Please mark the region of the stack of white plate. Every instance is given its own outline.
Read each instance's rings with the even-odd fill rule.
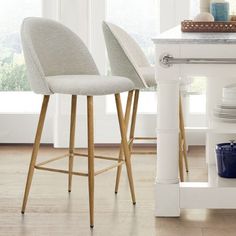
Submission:
[[[214,116],[224,122],[236,123],[236,84],[232,84],[223,88],[223,92],[222,103],[218,105],[217,106],[214,110]]]

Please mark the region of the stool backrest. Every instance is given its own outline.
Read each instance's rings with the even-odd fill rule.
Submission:
[[[107,22],[103,22],[103,30],[107,48],[108,55],[110,63],[111,71],[113,75],[126,77],[132,80],[138,88],[146,88],[147,86],[144,79],[142,75],[139,71],[139,67],[146,67],[150,66],[150,65],[142,50],[134,39],[126,32],[122,29],[116,25]]]
[[[21,29],[21,35],[24,55],[26,63],[27,71],[32,90],[37,93],[44,94],[52,94],[45,79],[46,76],[88,74],[94,75],[99,74],[98,70],[94,61],[86,46],[78,36],[68,28],[58,22],[48,19],[36,17],[31,17],[24,19]]]

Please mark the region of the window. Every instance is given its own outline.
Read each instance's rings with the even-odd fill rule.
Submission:
[[[199,13],[200,9],[200,1],[198,0],[191,0],[190,7],[190,19],[192,19]]]
[[[41,0],[0,0],[0,102],[0,112],[29,112],[30,110],[35,111],[39,109],[37,105],[40,99],[34,95],[30,92],[30,87],[26,77],[26,70],[22,50],[20,38],[20,28],[22,21],[25,17],[32,16],[41,16]],[[31,100],[32,105],[25,110],[26,105],[24,102],[28,100]]]
[[[203,76],[196,76],[192,77],[189,77],[184,79],[185,83],[186,81],[186,86],[182,88],[182,104],[185,116],[185,126],[188,127],[205,127],[206,125],[207,120],[206,113],[206,90],[207,78]]]
[[[149,60],[151,64],[154,64],[154,50],[153,43],[151,40],[151,38],[155,37],[158,32],[158,7],[157,0],[148,0],[150,1],[142,0],[118,0],[120,1],[114,0],[107,0],[107,20],[116,24],[125,29],[131,36],[135,38],[144,51]]]
[[[158,9],[158,0],[119,0],[107,0],[107,17],[106,17],[108,21],[118,25],[128,32],[138,43],[140,45],[148,59],[150,64],[154,64],[154,47],[153,43],[151,39],[156,36],[159,30]],[[156,113],[156,95],[155,91],[143,91],[140,95],[139,109],[139,113]],[[114,99],[111,99],[108,95],[107,102],[107,112],[111,113],[115,112],[113,102]],[[125,103],[125,96],[123,98],[123,99]]]
[[[230,6],[230,10],[231,14],[236,15],[236,1],[234,0],[229,0]]]
[[[107,20],[116,24],[125,29],[131,36],[135,38],[138,43],[142,48],[149,60],[151,64],[154,64],[154,47],[151,38],[155,37],[158,32],[159,23],[158,20],[158,7],[157,0],[148,0],[150,1],[142,0],[137,1],[135,0],[122,0],[118,1],[114,0],[107,0]],[[187,126],[204,126],[204,119],[206,112],[206,78],[202,77],[189,78],[190,84],[189,82],[183,92],[183,107],[184,105]],[[156,91],[145,91],[140,93],[139,114],[151,114],[156,113],[157,109],[156,102]],[[190,9],[190,16],[193,17],[199,13],[199,0],[191,0]],[[114,113],[115,111],[114,98],[107,96],[106,109],[107,113]],[[123,104],[126,102],[126,96],[122,96]]]
[[[187,90],[186,93],[189,97],[189,105],[188,110],[190,114],[205,114],[206,112],[206,84],[207,78],[203,77],[195,77],[190,79],[191,80],[191,84],[187,86]]]

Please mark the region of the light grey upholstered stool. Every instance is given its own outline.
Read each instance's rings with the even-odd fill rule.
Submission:
[[[151,152],[138,152],[132,151],[132,148],[134,140],[149,140],[156,139],[156,137],[135,137],[135,129],[137,113],[138,107],[139,95],[141,89],[149,88],[157,86],[157,82],[155,78],[155,68],[150,65],[145,55],[140,47],[137,43],[128,33],[118,26],[114,24],[106,22],[103,22],[103,30],[107,48],[111,69],[112,74],[118,76],[124,76],[130,78],[135,84],[137,88],[134,92],[134,98],[132,114],[129,137],[128,141],[131,154],[156,154]],[[183,113],[182,109],[181,96],[180,97],[179,105],[180,109],[180,154],[179,161],[180,177],[181,181],[184,181],[183,168],[183,159],[185,162],[186,171],[188,172],[188,165],[186,151],[186,143],[184,125]],[[132,94],[127,98],[126,117],[126,126],[128,127],[130,113],[133,94]],[[117,194],[121,172],[121,167],[118,167],[115,191]],[[120,151],[119,159],[122,160],[123,158],[123,153],[121,149]]]
[[[133,205],[136,202],[133,181],[130,158],[130,153],[126,136],[127,132],[123,115],[120,97],[120,93],[128,91],[132,92],[135,88],[134,84],[130,79],[116,76],[102,76],[100,75],[93,59],[88,50],[79,37],[68,28],[57,22],[47,19],[34,17],[25,19],[22,25],[21,34],[24,54],[31,87],[33,91],[44,96],[30,164],[28,174],[22,208],[22,213],[25,212],[26,205],[35,168],[43,170],[68,174],[68,191],[71,192],[72,175],[88,176],[89,194],[90,218],[90,226],[94,227],[94,176],[126,163],[128,177]],[[46,113],[50,95],[55,93],[71,95],[71,116],[69,152],[63,156],[36,164],[37,156]],[[99,156],[94,156],[93,100],[93,96],[107,95],[114,94],[116,103],[121,136],[125,157],[122,162],[118,162],[118,158]],[[82,95],[87,96],[87,113],[88,135],[88,173],[77,172],[73,170],[73,160],[75,156],[82,156],[74,151],[74,146],[76,119],[76,111],[77,95]],[[63,158],[68,156],[68,169],[64,170],[45,167],[44,165],[56,160]],[[104,169],[96,171],[94,169],[94,159],[96,157],[101,159],[115,161],[115,164]]]

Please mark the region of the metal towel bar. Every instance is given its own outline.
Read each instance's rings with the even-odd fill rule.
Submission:
[[[197,64],[195,65],[202,64],[236,64],[236,58],[175,58],[172,56],[168,54],[165,54],[160,57],[160,64],[164,67],[170,67],[174,65],[175,64]]]

